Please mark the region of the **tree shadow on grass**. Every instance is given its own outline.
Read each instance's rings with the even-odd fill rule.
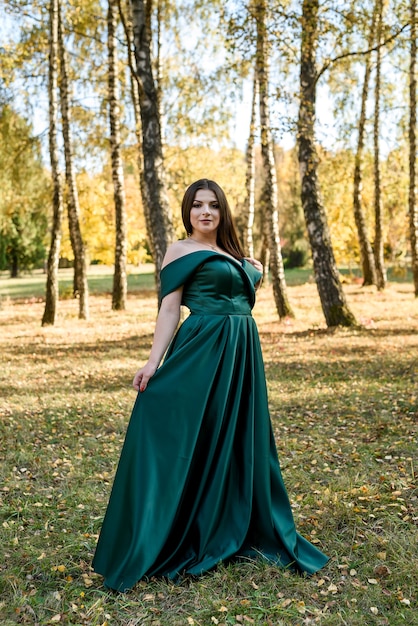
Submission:
[[[301,338],[324,337],[330,337],[334,336],[349,338],[353,336],[357,337],[362,336],[366,337],[369,336],[379,338],[398,336],[413,336],[418,335],[418,328],[414,329],[409,327],[405,328],[404,327],[396,328],[393,327],[385,329],[367,328],[360,326],[353,328],[343,328],[339,327],[321,328],[319,329],[313,328],[301,331],[292,331],[284,333],[286,337]],[[260,336],[272,334],[261,330],[260,332]]]

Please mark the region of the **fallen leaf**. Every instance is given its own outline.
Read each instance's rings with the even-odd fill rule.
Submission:
[[[86,587],[89,587],[93,585],[93,580],[86,574],[84,574],[82,575],[83,581]]]
[[[304,614],[306,611],[305,603],[302,601],[300,601],[296,603],[296,608],[299,613]]]
[[[145,594],[143,599],[148,602],[156,600],[155,599],[155,595],[153,594]]]
[[[384,577],[388,576],[391,572],[387,566],[385,565],[379,565],[374,568],[374,574],[379,577]]]

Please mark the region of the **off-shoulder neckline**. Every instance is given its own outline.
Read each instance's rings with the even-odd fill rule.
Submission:
[[[163,267],[161,271],[163,271],[178,261],[192,255],[201,253],[202,254],[212,256],[217,256],[225,259],[232,262],[239,267],[243,268],[245,261],[244,257],[241,261],[225,254],[210,250],[194,250],[196,251],[189,252],[175,259]]]

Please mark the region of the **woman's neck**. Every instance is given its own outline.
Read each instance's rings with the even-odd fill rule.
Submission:
[[[190,237],[189,235],[189,240],[197,244],[207,246],[215,250],[219,250],[219,246],[217,245],[216,238],[197,238],[193,235],[191,235]]]

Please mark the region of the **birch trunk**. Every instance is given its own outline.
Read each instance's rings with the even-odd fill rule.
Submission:
[[[409,73],[410,116],[409,125],[409,213],[410,235],[412,266],[415,296],[418,297],[418,212],[416,192],[416,129],[417,125],[416,116],[416,68],[417,46],[417,36],[416,29],[417,13],[416,0],[411,0],[410,10],[411,20],[410,64]]]
[[[374,140],[374,199],[375,221],[375,231],[374,252],[377,280],[377,286],[379,290],[384,289],[386,284],[386,272],[384,264],[383,220],[381,189],[380,154],[379,136],[380,134],[380,105],[381,83],[381,50],[383,11],[383,4],[382,0],[377,0],[377,27],[376,40],[378,44],[376,54],[375,104],[373,142]]]
[[[351,326],[356,324],[355,318],[349,308],[341,285],[332,247],[326,215],[321,201],[317,170],[318,160],[314,139],[314,130],[316,99],[316,52],[318,21],[318,0],[304,0],[302,13],[300,88],[300,103],[298,125],[298,155],[301,180],[301,198],[312,254],[315,278],[327,326]]]
[[[131,96],[133,107],[135,123],[135,134],[137,142],[137,162],[140,179],[140,188],[147,233],[150,243],[152,240],[152,234],[150,208],[146,200],[146,196],[144,188],[144,180],[142,175],[143,169],[142,132],[140,102],[141,86],[135,68],[136,63],[135,59],[131,3],[129,1],[127,6],[128,12],[126,16],[121,5],[121,0],[118,0],[119,11],[128,44],[128,62],[130,69],[130,76]]]
[[[63,213],[63,199],[61,174],[59,170],[59,157],[57,139],[58,97],[58,0],[51,0],[49,10],[49,70],[48,85],[49,107],[49,148],[53,187],[53,214],[50,249],[48,257],[45,307],[42,320],[42,326],[55,324],[59,295],[59,288],[58,273],[61,239],[61,229]]]
[[[256,122],[256,113],[258,94],[258,85],[255,71],[253,83],[253,91],[250,126],[250,130],[246,153],[246,212],[244,217],[245,225],[244,243],[246,252],[250,257],[254,257],[253,229],[255,213],[255,144]]]
[[[280,318],[295,316],[288,300],[283,261],[281,251],[278,215],[278,197],[276,173],[271,132],[268,99],[268,60],[266,30],[266,0],[258,0],[255,7],[257,26],[257,40],[256,63],[257,80],[259,87],[260,124],[261,128],[261,148],[264,172],[263,207],[265,214],[270,254],[270,263],[271,279],[276,307]]]
[[[118,80],[118,71],[117,67],[118,61],[116,33],[118,10],[117,0],[109,0],[107,20],[108,24],[108,81],[110,137],[112,176],[114,191],[115,217],[115,255],[112,300],[112,310],[122,310],[126,309],[127,281],[126,267],[127,257],[127,224],[123,166],[121,152],[120,121],[120,114]]]
[[[74,295],[79,298],[79,319],[88,319],[89,314],[88,303],[88,290],[85,246],[82,238],[80,224],[80,211],[74,163],[71,126],[70,90],[68,74],[68,64],[64,41],[60,1],[58,1],[58,33],[60,64],[61,64],[60,83],[61,109],[64,145],[66,179],[68,198],[67,202],[70,238],[74,256]]]
[[[267,237],[263,238],[262,248],[260,256],[260,260],[263,266],[263,277],[262,284],[268,285],[270,281],[270,275],[269,271],[270,267],[270,252],[268,244]]]
[[[137,75],[140,83],[140,104],[142,135],[143,169],[141,173],[141,187],[144,210],[149,217],[149,239],[156,270],[156,283],[159,288],[159,274],[167,246],[173,239],[173,229],[170,209],[166,192],[160,120],[159,115],[157,92],[153,76],[151,58],[151,18],[152,0],[131,0],[133,12],[133,26]]]
[[[377,284],[377,279],[375,263],[372,246],[369,239],[365,213],[363,208],[361,195],[362,183],[362,160],[364,145],[366,118],[366,109],[369,90],[369,86],[371,70],[371,59],[369,53],[366,57],[366,61],[361,103],[361,108],[358,129],[358,139],[355,160],[353,187],[353,204],[355,221],[358,235],[363,276],[363,286]],[[368,49],[371,48],[375,39],[376,29],[376,6],[373,13],[371,26],[367,44]]]

